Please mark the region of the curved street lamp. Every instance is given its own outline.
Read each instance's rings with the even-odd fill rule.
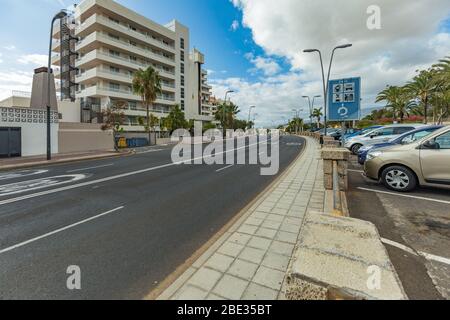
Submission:
[[[51,23],[50,38],[49,53],[48,58],[47,81],[47,160],[51,160],[51,127],[50,123],[51,119],[50,114],[51,108],[50,104],[51,104],[50,98],[51,92],[50,88],[52,71],[51,66],[52,43],[53,37],[53,33],[54,23],[58,20],[62,19],[68,15],[65,10],[62,10],[56,14],[53,18]]]
[[[343,45],[337,46],[333,49],[332,53],[329,66],[327,78],[325,81],[325,76],[322,56],[321,51],[317,49],[307,49],[302,52],[309,53],[317,52],[319,55],[321,65],[322,75],[323,84],[324,98],[324,107],[325,105],[324,120],[325,130],[324,134],[327,135],[327,125],[328,103],[328,95],[327,97],[328,90],[328,86],[331,70],[333,60],[334,56],[336,50],[348,48],[352,46],[352,44],[347,44]]]

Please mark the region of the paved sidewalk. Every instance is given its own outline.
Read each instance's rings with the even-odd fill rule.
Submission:
[[[58,154],[52,155],[52,160],[48,161],[46,160],[46,156],[36,156],[24,157],[10,158],[0,159],[0,170],[6,170],[30,167],[44,165],[62,163],[85,160],[92,160],[105,158],[118,156],[128,154],[131,152],[129,151],[118,152],[112,151],[93,151],[91,152],[74,153],[66,154]]]
[[[175,299],[186,300],[218,299],[245,300],[265,300],[284,299],[282,286],[291,257],[298,239],[302,222],[306,212],[311,211],[323,212],[325,191],[323,185],[323,171],[319,145],[314,139],[307,137],[307,144],[303,153],[271,189],[266,192],[244,215],[183,274],[167,289],[157,298],[161,300]]]

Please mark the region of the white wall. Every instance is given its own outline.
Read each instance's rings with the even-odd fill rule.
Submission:
[[[40,110],[31,109],[27,108],[25,113],[21,111],[25,109],[11,108],[0,108],[0,127],[6,127],[21,128],[21,132],[22,156],[33,156],[46,154],[47,132],[47,127],[44,121],[45,115],[44,113],[39,113]],[[51,137],[52,153],[58,153],[58,132],[59,128],[58,113],[54,111],[53,116],[57,122],[51,124]]]

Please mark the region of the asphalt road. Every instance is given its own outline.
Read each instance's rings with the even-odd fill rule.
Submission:
[[[353,171],[349,175],[350,189],[348,193],[348,203],[351,217],[370,221],[376,225],[382,238],[389,240],[384,244],[387,250],[407,294],[410,299],[450,299],[450,198],[448,190],[421,188],[409,193],[401,193],[391,192],[378,183],[364,178],[359,170],[363,170],[354,160],[351,167]],[[433,259],[426,258],[423,254],[433,255]]]
[[[141,299],[182,264],[274,180],[277,176],[260,176],[260,165],[174,165],[171,161],[171,146],[150,148],[139,154],[117,158],[89,161],[9,172],[0,172],[0,299]],[[298,155],[305,143],[301,138],[286,136],[280,139],[280,174]],[[81,271],[81,290],[69,290],[66,284],[68,277],[67,270],[68,266],[79,266]]]

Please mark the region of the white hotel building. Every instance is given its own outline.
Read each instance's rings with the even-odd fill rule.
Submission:
[[[190,42],[189,29],[175,20],[165,25],[160,25],[125,7],[111,0],[84,0],[76,8],[71,26],[74,30],[74,36],[79,39],[75,46],[77,57],[75,67],[79,69],[74,81],[78,84],[76,98],[80,103],[81,122],[97,122],[96,114],[118,100],[127,102],[126,119],[124,130],[128,132],[143,132],[145,127],[139,126],[139,118],[145,118],[146,114],[140,96],[133,94],[131,87],[133,74],[140,68],[144,69],[148,66],[153,66],[159,73],[162,80],[162,93],[151,108],[151,112],[159,118],[166,117],[173,105],[178,104],[185,113],[186,120],[213,121],[214,107],[210,105],[211,88],[207,83],[207,73],[202,67],[205,57],[196,49],[190,51]],[[61,63],[60,51],[60,25],[55,24],[52,64],[57,68]]]

